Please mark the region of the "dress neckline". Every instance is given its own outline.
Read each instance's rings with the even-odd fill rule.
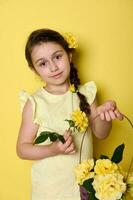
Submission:
[[[42,93],[46,95],[47,96],[54,98],[61,98],[65,96],[70,93],[71,93],[69,89],[63,94],[53,94],[49,92],[43,87],[41,87],[41,89]]]

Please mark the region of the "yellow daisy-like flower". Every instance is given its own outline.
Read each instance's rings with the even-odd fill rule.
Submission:
[[[84,181],[90,178],[94,177],[94,172],[91,172],[91,169],[92,171],[94,164],[94,160],[92,159],[88,159],[90,160],[84,161],[82,163],[75,167],[76,179],[77,183],[81,185],[82,185]]]
[[[77,48],[78,46],[77,42],[75,38],[72,33],[64,33],[63,36],[66,41],[67,41],[69,49],[70,48]]]
[[[74,121],[75,125],[76,128],[81,132],[83,132],[87,129],[88,125],[88,119],[85,113],[78,109],[79,110],[77,110],[72,113],[72,120]]]
[[[123,178],[123,176],[119,173],[112,173],[114,174],[109,174],[101,175],[103,174],[97,175],[96,175],[92,184],[96,192],[95,195],[99,200],[116,200],[121,199],[122,195],[126,190],[126,183],[124,183]]]
[[[70,84],[69,89],[71,92],[75,93],[76,91],[74,84]]]
[[[94,168],[95,173],[98,174],[102,174],[113,173],[117,171],[118,169],[118,168],[117,164],[113,163],[111,160],[107,159],[98,159],[96,162],[96,164]]]

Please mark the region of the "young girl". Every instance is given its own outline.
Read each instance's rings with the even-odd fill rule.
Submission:
[[[92,81],[80,86],[80,81],[78,77],[77,70],[74,66],[72,53],[74,52],[76,45],[73,38],[64,36],[55,31],[47,29],[40,29],[31,33],[26,44],[25,53],[27,61],[29,66],[35,73],[39,75],[46,84],[46,86],[39,89],[31,95],[29,95],[25,92],[21,93],[21,99],[23,104],[22,120],[17,143],[17,153],[19,157],[23,159],[34,160],[32,168],[32,200],[80,200],[79,187],[75,182],[74,171],[74,167],[78,164],[79,156],[79,150],[82,137],[82,134],[77,132],[73,134],[68,128],[68,124],[64,119],[70,119],[72,112],[80,108],[81,111],[85,112],[89,119],[89,123],[91,123],[91,128],[88,128],[87,134],[85,137],[82,153],[82,159],[87,159],[93,157],[92,136],[91,131],[99,138],[104,138],[109,134],[111,127],[111,121],[114,119],[123,119],[122,115],[117,108],[115,101],[108,101],[102,105],[97,106],[96,99],[96,91],[97,91],[95,83]],[[65,144],[59,141],[51,142],[47,140],[40,145],[34,145],[34,139],[43,131],[52,131],[57,132],[63,136],[65,140]],[[70,90],[72,84],[74,87],[75,93]],[[93,120],[98,114],[100,116]]]

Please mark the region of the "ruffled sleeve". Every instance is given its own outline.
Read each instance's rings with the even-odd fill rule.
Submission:
[[[33,116],[32,117],[34,122],[36,119],[35,120],[36,116],[35,118],[36,112],[36,103],[34,97],[30,95],[26,92],[25,91],[21,91],[19,94],[20,104],[21,112],[22,112],[26,102],[27,102],[28,98],[29,99],[32,105]]]
[[[90,105],[94,102],[96,96],[97,90],[97,89],[96,85],[94,81],[89,81],[91,82],[88,82],[80,87],[79,91],[86,96],[87,100]]]

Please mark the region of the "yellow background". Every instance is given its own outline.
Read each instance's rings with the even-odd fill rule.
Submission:
[[[80,77],[83,83],[89,80],[95,80],[98,87],[98,96],[100,103],[108,99],[115,99],[121,111],[133,120],[133,0],[52,0],[22,0],[0,0],[0,87],[1,95],[0,102],[0,155],[0,200],[30,200],[30,172],[31,162],[20,160],[16,155],[16,143],[21,117],[18,96],[19,91],[25,89],[30,93],[42,85],[41,81],[28,69],[24,56],[24,50],[26,39],[30,32],[36,29],[45,27],[55,29],[62,32],[72,32],[78,39],[79,44],[78,55],[76,62],[80,73]],[[113,128],[109,137],[104,140],[94,140],[95,156],[97,156],[101,153],[111,155],[114,148],[119,144],[124,142],[126,145],[123,164],[124,169],[128,169],[133,153],[133,131],[126,120],[123,121],[114,121]]]

